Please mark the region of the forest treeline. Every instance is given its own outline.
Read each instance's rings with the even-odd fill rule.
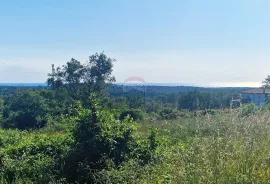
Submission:
[[[234,89],[222,91],[221,90],[207,91],[194,90],[190,91],[177,93],[173,92],[169,93],[154,91],[150,92],[146,91],[146,93],[135,89],[123,93],[123,86],[109,85],[105,84],[104,89],[102,100],[102,107],[112,112],[119,117],[132,112],[132,113],[136,120],[148,115],[155,117],[158,119],[176,119],[192,111],[200,110],[225,109],[230,107],[230,100],[240,98],[240,93]],[[84,97],[79,97],[82,99],[76,99],[76,97],[69,94],[71,89],[67,89],[63,88],[56,90],[52,88],[44,87],[1,87],[0,92],[1,98],[0,109],[2,113],[1,123],[4,128],[17,128],[21,129],[38,127],[42,127],[49,123],[52,118],[60,116],[58,115],[68,114],[72,111],[75,101],[81,101],[87,108],[89,103],[89,97],[91,92]]]

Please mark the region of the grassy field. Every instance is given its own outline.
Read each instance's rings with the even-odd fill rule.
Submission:
[[[94,173],[96,183],[195,183],[262,183],[270,183],[270,112],[259,112],[243,116],[240,111],[226,112],[220,112],[212,115],[206,114],[206,116],[183,118],[178,120],[162,121],[147,120],[140,122],[141,127],[139,129],[142,134],[147,134],[147,127],[151,126],[159,130],[158,138],[159,136],[160,145],[153,156],[154,161],[146,165],[142,165],[135,159],[131,159],[123,163],[120,167],[108,166],[107,169]],[[18,171],[18,179],[16,183],[27,183],[27,180],[23,180],[20,176],[35,174],[37,178],[52,178],[51,183],[65,183],[64,179],[60,180],[54,180],[52,176],[56,173],[45,171],[49,168],[53,170],[56,162],[60,162],[59,158],[54,158],[54,153],[64,157],[69,148],[68,146],[70,142],[69,137],[65,132],[55,132],[53,133],[46,130],[35,132],[19,132],[16,130],[0,130],[0,153],[2,160],[0,160],[0,166],[4,162],[6,168],[0,167],[0,183],[10,183],[5,179],[1,179],[11,171]],[[31,156],[33,150],[39,153],[44,153],[48,157]],[[34,159],[36,162],[29,162],[29,159]],[[52,151],[47,149],[53,147]],[[23,159],[23,154],[27,159]],[[57,140],[57,144],[53,141]],[[44,175],[40,174],[43,171]]]
[[[128,181],[128,183],[217,183],[270,183],[270,112],[261,112],[247,116],[242,116],[238,110],[233,112],[219,113],[215,115],[207,115],[203,117],[197,117],[165,122],[152,122],[151,125],[160,129],[160,134],[161,138],[166,140],[166,144],[160,147],[157,151],[158,158],[155,163],[141,168],[136,162],[131,161],[123,166],[120,171],[116,170],[107,171],[106,176],[113,176],[107,179],[107,183],[124,183]],[[150,123],[142,122],[141,131],[145,132],[145,126]]]

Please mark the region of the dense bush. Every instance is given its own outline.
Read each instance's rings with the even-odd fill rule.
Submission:
[[[257,106],[253,103],[249,103],[247,104],[243,104],[240,109],[240,112],[242,116],[246,116],[254,114],[259,111],[259,107]]]
[[[93,176],[94,172],[99,171],[108,167],[108,164],[116,167],[123,162],[135,157],[143,161],[142,163],[150,161],[152,152],[157,146],[155,132],[150,135],[149,139],[144,140],[137,132],[138,124],[136,123],[128,116],[121,121],[116,119],[113,115],[105,111],[99,110],[95,112],[88,109],[85,109],[79,106],[77,110],[79,115],[76,117],[71,117],[70,121],[75,121],[75,126],[73,130],[74,143],[74,148],[70,151],[65,163],[66,163],[65,167],[64,174],[69,182],[76,181],[80,183],[88,183],[94,180]]]
[[[16,183],[18,179],[23,183],[48,183],[53,180],[60,180],[58,171],[62,168],[63,161],[67,152],[69,151],[72,141],[71,137],[67,134],[63,134],[59,133],[51,134],[34,133],[26,132],[21,132],[14,130],[0,130],[0,182],[2,178],[2,180],[8,183]]]
[[[3,119],[2,126],[5,128],[16,128],[21,129],[38,128],[43,127],[46,123],[47,109],[48,111],[47,106],[43,98],[37,92],[29,90],[20,90],[22,91],[17,91],[14,95],[10,96],[5,99],[5,104],[3,112]]]
[[[119,117],[120,120],[124,120],[128,115],[135,121],[144,119],[144,114],[142,110],[138,109],[131,109],[123,111],[120,115],[120,119]]]
[[[179,115],[177,110],[169,108],[166,108],[162,110],[161,109],[160,114],[159,112],[161,118],[165,120],[173,119],[177,119],[179,116],[177,115]]]

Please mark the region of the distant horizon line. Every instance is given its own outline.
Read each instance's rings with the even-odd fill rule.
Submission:
[[[146,86],[153,86],[172,87],[191,87],[210,88],[258,88],[260,87],[248,86],[224,86],[218,85],[220,86],[210,85],[203,85],[188,83],[160,83],[156,82],[148,83],[132,83],[118,82],[114,82],[111,84],[118,85],[124,85],[133,86],[131,85],[138,86],[143,84]],[[48,85],[44,82],[45,83],[37,82],[28,82],[30,83],[24,82],[0,82],[0,86],[11,86],[15,87],[18,86],[22,87],[25,86],[29,87],[34,86],[46,86]]]

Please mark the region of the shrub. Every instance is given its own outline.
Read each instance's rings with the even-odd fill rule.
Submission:
[[[167,120],[177,119],[178,117],[178,111],[170,108],[166,108],[162,110],[161,109],[160,114],[159,112],[161,118]]]
[[[11,112],[9,115],[9,117],[3,120],[2,125],[3,128],[17,128],[21,130],[25,129],[34,128],[38,128],[43,127],[46,125],[46,121],[45,119],[41,119],[39,115],[39,117],[35,117],[35,116],[28,113],[26,113],[22,111],[19,111],[15,112]]]
[[[15,94],[6,99],[5,104],[6,102],[5,108],[4,106],[3,119],[2,126],[5,128],[16,128],[20,129],[39,128],[45,126],[46,123],[47,107],[45,103],[43,98],[37,93],[33,91],[29,91],[23,90],[24,91],[19,91]]]
[[[178,116],[181,118],[189,118],[194,116],[194,113],[184,109],[179,111],[178,112]],[[196,112],[195,110],[194,112]]]
[[[136,121],[144,119],[144,114],[142,110],[138,109],[128,109],[130,110],[123,111],[121,114],[119,119],[122,121],[123,120],[129,115],[134,121]]]
[[[17,183],[17,179],[19,179],[24,183],[48,183],[52,180],[58,178],[58,174],[56,171],[61,169],[63,161],[63,159],[70,148],[72,141],[71,137],[67,133],[66,135],[60,134],[46,134],[25,132],[21,132],[14,130],[0,130],[0,178],[8,183]]]
[[[158,113],[152,112],[148,114],[149,119],[152,121],[161,119],[160,115]]]
[[[202,116],[209,115],[214,115],[218,113],[214,110],[210,109],[206,109],[201,111],[200,110],[200,115],[204,115]]]
[[[144,141],[137,132],[138,125],[133,119],[128,116],[122,121],[118,120],[111,114],[105,111],[99,110],[93,114],[93,111],[81,108],[77,117],[71,117],[76,123],[73,132],[75,142],[74,149],[69,152],[66,162],[64,174],[69,182],[90,183],[94,181],[93,174],[94,172],[99,171],[108,167],[108,165],[117,166],[130,158],[137,158],[144,161],[151,157],[150,155],[153,149],[155,149],[157,145],[156,138],[156,132],[153,132],[147,141]],[[95,122],[94,116],[97,115],[97,122]]]
[[[240,109],[240,113],[242,116],[246,116],[254,114],[259,111],[259,107],[257,106],[253,103],[250,103],[242,105]]]

